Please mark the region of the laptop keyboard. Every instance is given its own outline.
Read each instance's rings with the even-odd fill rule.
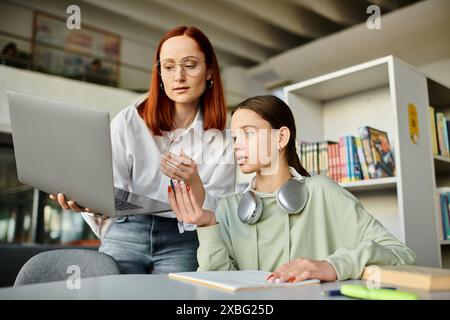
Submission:
[[[139,206],[129,202],[127,202],[123,200],[115,198],[115,206],[116,210],[123,210],[140,209],[144,207]]]

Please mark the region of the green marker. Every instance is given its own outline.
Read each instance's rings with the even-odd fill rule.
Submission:
[[[370,289],[365,286],[357,285],[343,284],[340,289],[341,293],[346,296],[354,298],[372,300],[418,300],[418,295],[411,293],[402,291],[389,289]]]

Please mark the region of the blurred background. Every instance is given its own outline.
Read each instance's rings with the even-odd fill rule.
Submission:
[[[442,83],[450,84],[450,0],[187,0],[183,1],[173,0],[0,0],[0,165],[0,245],[12,244],[97,247],[99,242],[79,215],[62,210],[42,192],[18,183],[5,94],[5,90],[14,90],[92,107],[109,110],[111,118],[120,110],[148,92],[154,51],[161,36],[168,30],[179,25],[193,25],[205,32],[215,47],[221,70],[229,113],[237,102],[254,95],[271,93],[281,97],[283,86],[387,55],[393,55]],[[69,30],[66,25],[69,5],[77,5],[81,11],[81,29]],[[375,4],[381,11],[381,29],[370,30],[366,23],[371,14],[365,10]]]

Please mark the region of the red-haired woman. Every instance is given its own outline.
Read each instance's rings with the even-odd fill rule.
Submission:
[[[111,123],[111,133],[115,187],[141,194],[168,203],[167,192],[171,179],[189,184],[203,206],[214,210],[221,197],[235,190],[235,166],[233,157],[232,140],[225,137],[226,109],[218,64],[212,45],[204,33],[194,27],[180,26],[166,33],[161,39],[156,51],[149,95],[144,101],[127,107],[117,114]],[[58,194],[57,200],[63,208],[82,213],[86,221],[102,241],[100,251],[110,255],[117,261],[123,273],[164,273],[196,270],[198,266],[196,255],[198,240],[195,226],[185,224],[182,230],[173,212],[158,215],[128,216],[115,219],[109,218],[97,218],[85,212],[73,201],[67,201],[62,194]]]

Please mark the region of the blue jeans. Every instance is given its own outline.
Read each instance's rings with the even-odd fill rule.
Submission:
[[[117,262],[122,273],[144,274],[148,273],[161,274],[174,272],[197,271],[198,265],[196,253],[199,245],[196,231],[187,231],[181,234],[179,232],[176,218],[167,218],[151,215],[145,216],[128,216],[120,221],[119,218],[102,241],[99,251],[107,254],[113,257]]]

